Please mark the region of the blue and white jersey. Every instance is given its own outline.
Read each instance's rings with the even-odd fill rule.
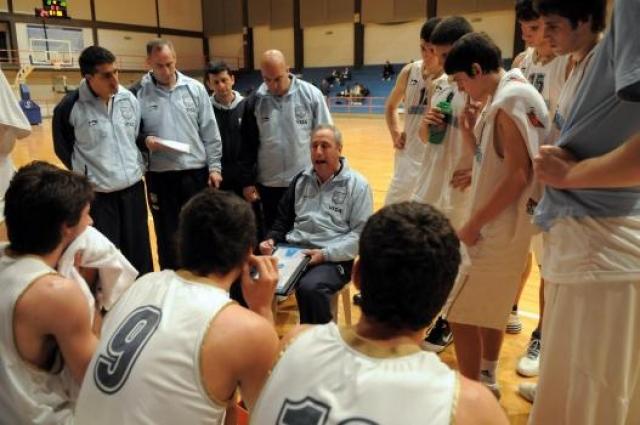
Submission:
[[[224,422],[227,401],[214,400],[206,391],[200,368],[202,344],[211,322],[222,309],[231,302],[227,292],[188,272],[167,270],[143,276],[126,292],[105,318],[102,330],[102,338],[86,372],[77,403],[75,423],[97,425],[118,424],[122,425],[181,424],[218,425]]]
[[[299,335],[283,353],[264,387],[251,415],[251,424],[360,425],[413,424],[421,421],[433,425],[453,424],[459,391],[459,376],[433,353],[422,351],[418,345],[408,344],[387,348],[359,336],[351,329],[339,329],[333,322],[325,325],[315,326]]]

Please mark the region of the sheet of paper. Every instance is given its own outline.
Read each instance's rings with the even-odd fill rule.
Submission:
[[[156,141],[160,144],[170,149],[171,150],[182,153],[190,153],[190,145],[186,143],[170,140],[168,140],[156,138]]]

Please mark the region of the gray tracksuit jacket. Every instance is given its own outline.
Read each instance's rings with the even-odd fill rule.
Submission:
[[[272,187],[287,187],[294,176],[310,165],[309,151],[311,131],[319,124],[332,124],[331,116],[323,95],[315,86],[290,75],[291,84],[287,93],[282,96],[275,96],[269,93],[265,84],[261,85],[256,92],[248,98],[242,123],[243,151],[240,156],[240,163],[243,170],[242,180],[245,187],[256,182]]]
[[[335,176],[323,184],[319,183],[313,167],[308,168],[297,176],[292,181],[279,204],[278,216],[267,238],[279,242],[286,242],[297,245],[321,248],[326,261],[336,262],[352,260],[357,256],[359,239],[366,222],[373,211],[373,203],[372,192],[368,182],[362,175],[350,169],[345,158],[341,158],[342,168]]]
[[[158,172],[197,169],[206,167],[211,171],[221,171],[222,142],[209,97],[203,84],[177,71],[177,83],[170,91],[158,85],[150,72],[144,75],[139,85],[133,88],[140,103],[142,121],[141,130],[141,137],[152,136],[189,144],[191,149],[189,154],[168,151],[149,152],[149,171]]]
[[[93,93],[86,81],[82,80],[78,89],[67,94],[54,110],[52,125],[55,152],[67,168],[86,176],[98,192],[113,192],[127,188],[140,181],[144,173],[144,169],[142,156],[136,145],[136,137],[138,133],[140,120],[140,108],[135,96],[122,86],[107,105]]]

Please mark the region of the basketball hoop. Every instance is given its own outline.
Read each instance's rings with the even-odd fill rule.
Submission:
[[[56,70],[60,70],[62,67],[62,61],[60,60],[52,60],[51,62],[52,68]]]

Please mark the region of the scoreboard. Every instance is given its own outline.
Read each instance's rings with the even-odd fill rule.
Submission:
[[[70,18],[67,14],[67,8],[68,0],[42,0],[43,6],[44,7],[35,9],[35,13],[37,17],[48,18]]]

